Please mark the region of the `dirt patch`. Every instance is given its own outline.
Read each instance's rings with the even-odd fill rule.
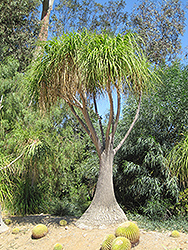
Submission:
[[[106,234],[114,233],[116,226],[109,227],[106,229],[102,229],[84,230],[80,229],[75,226],[76,218],[70,217],[56,217],[48,215],[32,215],[34,216],[16,217],[11,217],[12,222],[10,226],[9,225],[9,230],[1,234],[0,235],[0,249],[7,250],[11,250],[15,249],[20,250],[53,250],[53,246],[57,243],[63,244],[63,250],[99,250],[102,241]],[[152,231],[145,231],[144,229],[140,229],[141,232],[140,243],[132,249],[137,250],[156,250],[173,249],[179,248],[184,250],[188,250],[188,234],[180,233],[180,238],[174,238],[170,237],[170,232],[163,232],[163,233]],[[35,225],[41,223],[42,223],[48,226],[49,231],[46,236],[40,239],[35,240],[31,238],[32,229]],[[63,227],[59,226],[59,221],[62,219],[66,219],[68,223],[67,227]],[[12,234],[12,229],[18,227],[21,231],[17,234]]]

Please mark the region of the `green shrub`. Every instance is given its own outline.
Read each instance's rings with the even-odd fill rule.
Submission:
[[[147,216],[151,219],[157,219],[164,220],[168,218],[172,215],[170,211],[170,206],[168,202],[170,201],[164,201],[154,197],[155,198],[153,198],[145,204],[145,207],[143,207],[143,214]]]
[[[188,213],[188,188],[186,189],[185,190],[180,192],[179,194],[178,201],[173,208],[174,208],[175,213],[179,215],[187,215]]]
[[[170,215],[167,209],[175,204],[178,198],[179,192],[178,184],[176,178],[171,176],[170,171],[166,165],[166,160],[163,155],[163,151],[160,145],[156,143],[153,138],[139,138],[134,146],[128,145],[125,148],[124,146],[116,158],[116,166],[114,169],[114,179],[115,191],[118,202],[128,211],[141,213],[148,214],[148,216],[153,216],[153,213],[156,217],[160,218],[161,214],[165,214],[165,217]],[[155,209],[154,213],[151,211]]]

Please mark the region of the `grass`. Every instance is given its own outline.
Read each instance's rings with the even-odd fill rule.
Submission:
[[[147,231],[151,230],[152,231],[158,231],[160,232],[176,230],[183,233],[187,233],[188,231],[188,216],[182,217],[184,216],[175,217],[171,217],[165,220],[162,220],[158,219],[153,220],[145,216],[137,214],[132,214],[130,213],[126,215],[129,220],[136,221],[139,227],[142,228]]]

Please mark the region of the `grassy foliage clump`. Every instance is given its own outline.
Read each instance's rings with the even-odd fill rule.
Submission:
[[[173,216],[165,220],[159,216],[158,219],[152,219],[142,215],[138,214],[128,213],[127,216],[129,220],[137,221],[139,228],[143,228],[145,230],[158,231],[162,232],[163,231],[167,231],[178,230],[176,231],[187,233],[188,231],[188,216]]]

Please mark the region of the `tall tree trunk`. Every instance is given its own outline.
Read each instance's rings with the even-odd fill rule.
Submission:
[[[0,207],[0,233],[2,233],[6,231],[7,229],[8,231],[8,228],[4,223],[2,219],[1,210],[1,204]]]
[[[46,41],[48,36],[49,20],[51,11],[53,7],[54,0],[43,0],[42,5],[43,9],[42,10],[41,19],[42,23],[41,26],[41,30],[39,34],[39,40],[42,41]]]
[[[48,37],[49,24],[50,16],[53,6],[54,0],[43,0],[42,2],[42,6],[41,23],[41,27],[38,38],[39,38],[39,41],[46,41]],[[39,52],[40,54],[41,48],[40,46],[36,46],[34,54],[34,58],[35,60],[38,55]]]
[[[100,167],[98,180],[96,189],[94,197],[92,203],[86,211],[82,216],[76,223],[78,227],[87,229],[94,228],[103,228],[109,225],[121,223],[127,220],[127,218],[123,211],[118,204],[115,197],[113,185],[113,168],[114,150],[108,150],[108,152],[104,151],[100,157]]]

